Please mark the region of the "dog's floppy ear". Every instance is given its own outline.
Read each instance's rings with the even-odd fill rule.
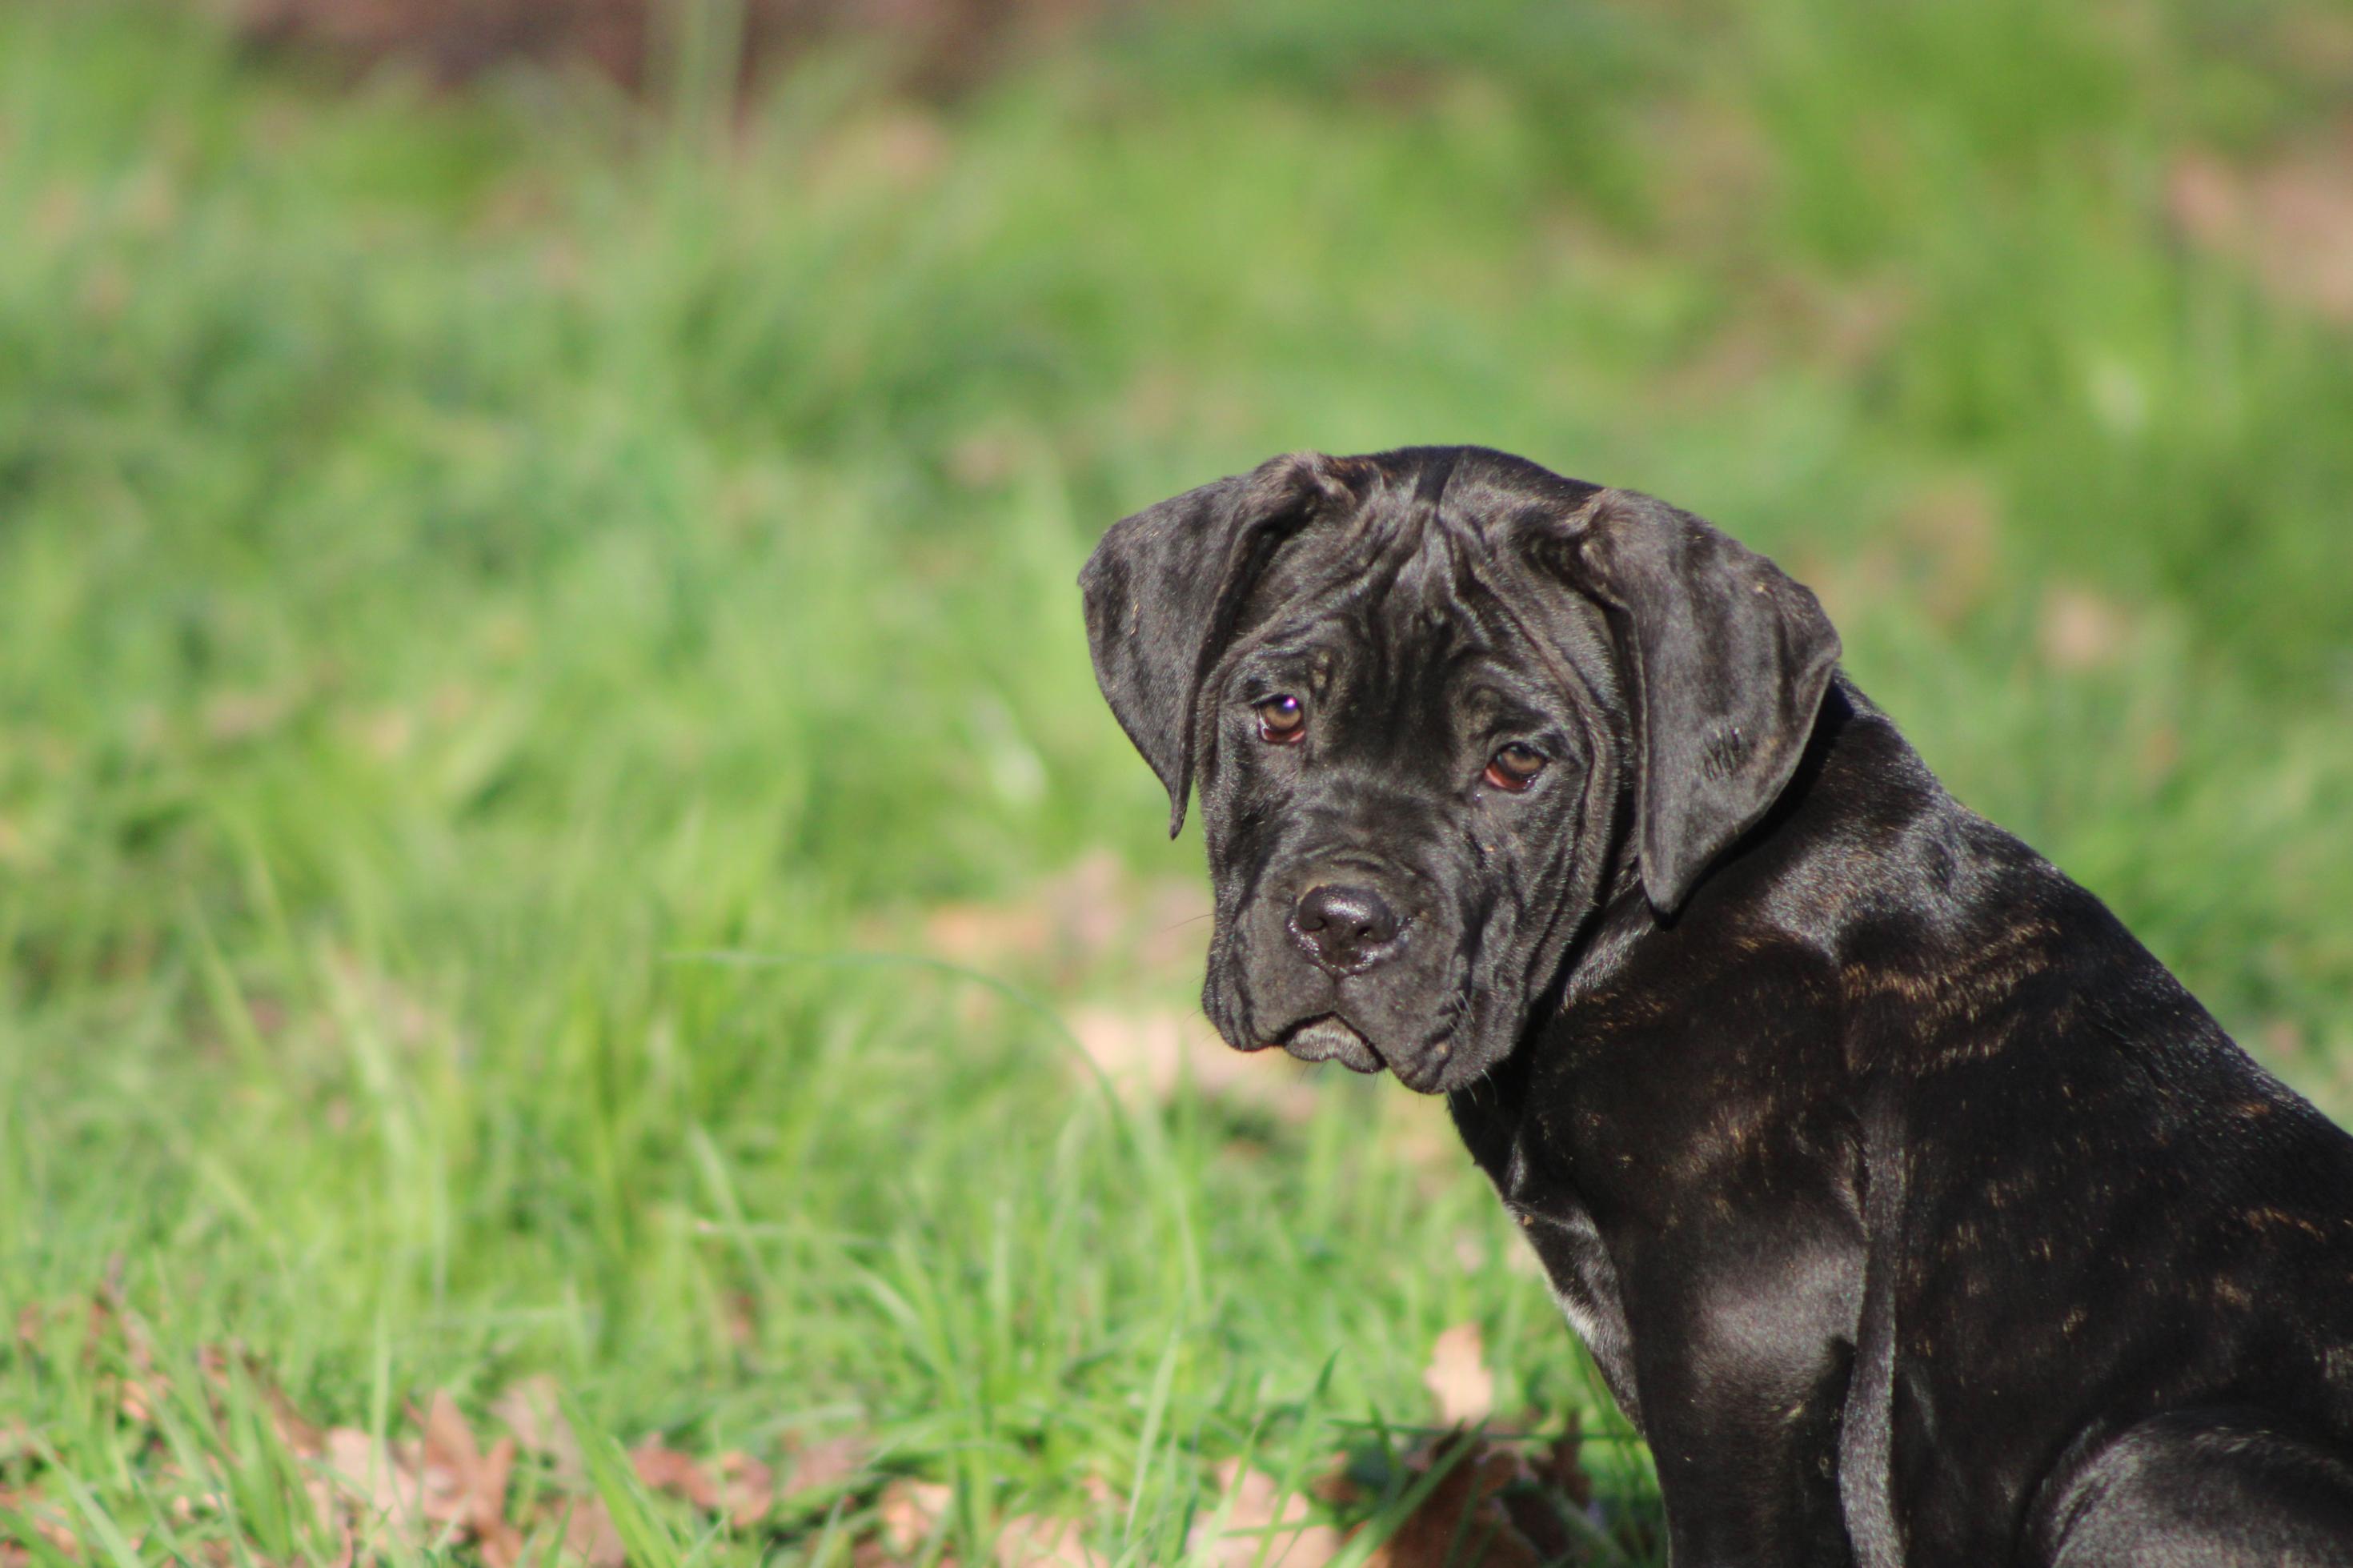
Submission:
[[[1170,794],[1172,838],[1182,825],[1193,769],[1196,703],[1202,678],[1229,641],[1245,599],[1278,547],[1314,517],[1318,508],[1351,496],[1333,460],[1315,453],[1296,453],[1269,461],[1250,473],[1216,481],[1125,518],[1108,530],[1081,573],[1087,631],[1098,683],[1118,721]]]
[[[1556,542],[1557,570],[1606,610],[1625,676],[1637,758],[1637,840],[1645,894],[1662,915],[1672,915],[1713,861],[1769,810],[1801,758],[1839,655],[1841,643],[1814,594],[1757,555],[1700,519],[1644,494],[1607,490],[1586,509],[1582,524]]]

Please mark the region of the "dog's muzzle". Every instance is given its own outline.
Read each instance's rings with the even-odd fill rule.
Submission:
[[[1335,1061],[1350,1070],[1365,1074],[1377,1074],[1387,1065],[1379,1054],[1361,1033],[1335,1014],[1324,1014],[1296,1026],[1280,1042],[1287,1052],[1303,1062]]]

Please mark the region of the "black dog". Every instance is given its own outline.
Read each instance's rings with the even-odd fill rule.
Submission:
[[[2253,1063],[2094,897],[1944,792],[1889,721],[1840,673],[1838,639],[1810,591],[1691,514],[1481,449],[1430,448],[1356,458],[1289,456],[1162,503],[1114,525],[1082,574],[1092,656],[1108,703],[1182,813],[1198,779],[1217,913],[1203,1005],[1231,1045],[1332,1060],[1444,1095],[1471,1151],[1525,1226],[1567,1316],[1656,1457],[1675,1564],[2353,1564],[2353,1140]]]

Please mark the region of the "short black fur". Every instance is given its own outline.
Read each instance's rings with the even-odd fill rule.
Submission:
[[[2353,1139],[2255,1065],[2092,895],[1945,793],[1889,721],[1837,671],[1838,641],[1810,593],[1696,517],[1479,448],[1433,448],[1341,459],[1299,454],[1191,493],[1115,525],[1083,574],[1089,633],[1105,695],[1181,810],[1197,780],[1218,911],[1203,1005],[1231,1045],[1285,1048],[1445,1094],[1471,1153],[1521,1219],[1563,1307],[1656,1457],[1676,1564],[2353,1564]],[[1507,747],[1543,758],[1533,782],[1490,770]]]

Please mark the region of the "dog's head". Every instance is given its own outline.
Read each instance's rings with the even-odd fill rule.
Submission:
[[[1713,862],[1772,805],[1801,755],[1839,649],[1812,594],[1704,522],[1648,497],[1567,480],[1518,459],[1476,448],[1423,448],[1352,459],[1296,453],[1165,502],[1113,526],[1081,577],[1095,671],[1114,715],[1168,789],[1174,834],[1197,779],[1217,911],[1203,1006],[1229,1044],[1394,1074],[1425,1093],[1471,1083],[1510,1051],[1556,975],[1578,927],[1620,874],[1635,875],[1659,916],[1671,917]]]

